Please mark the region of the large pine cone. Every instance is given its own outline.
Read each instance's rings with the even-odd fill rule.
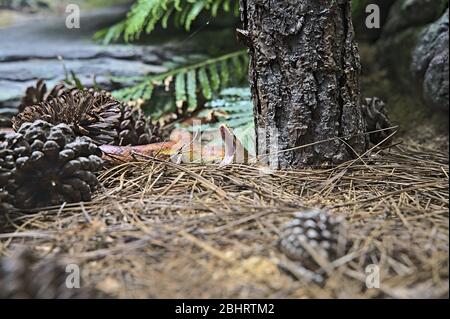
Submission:
[[[21,250],[11,257],[4,257],[0,259],[0,299],[81,299],[104,298],[108,296],[94,288],[89,287],[71,288],[67,288],[66,281],[70,273],[66,273],[67,266],[55,257],[40,262],[36,256],[27,250]]]
[[[20,209],[33,209],[62,204],[66,202],[71,203],[91,200],[91,193],[98,184],[95,174],[102,166],[101,151],[88,137],[76,137],[70,127],[64,123],[54,126],[44,121],[39,120],[33,123],[26,123],[15,133],[8,135],[4,141],[0,143],[0,190],[6,191],[8,195],[7,202]]]
[[[13,119],[13,127],[16,131],[24,122],[32,122],[36,120],[41,119],[53,124],[65,123],[69,125],[78,136],[89,136],[97,145],[117,145],[122,146],[147,144],[158,141],[158,128],[151,123],[150,119],[145,116],[141,111],[122,104],[105,91],[96,91],[92,89],[84,90],[73,89],[68,91],[56,98],[28,107]]]
[[[24,111],[26,107],[36,105],[42,102],[46,102],[53,98],[59,97],[67,91],[67,90],[63,84],[59,84],[54,87],[49,93],[47,87],[43,79],[39,79],[35,86],[29,87],[27,88],[24,96],[22,97],[20,106],[19,107],[19,112]]]
[[[144,115],[141,110],[124,104],[122,107],[122,114],[118,130],[118,139],[115,145],[124,146],[144,145],[159,142],[160,138],[159,126],[152,124],[150,118]]]
[[[299,262],[306,268],[310,270],[315,270],[320,267],[317,261],[308,249],[310,249],[321,258],[327,262],[339,257],[341,246],[345,246],[345,225],[343,219],[332,215],[329,212],[320,210],[313,210],[302,212],[295,214],[294,219],[285,225],[280,235],[279,248],[291,260]]]
[[[0,185],[0,214],[3,213],[8,212],[11,208],[11,206],[9,202],[9,195]],[[2,175],[8,172],[9,170],[3,167],[2,162],[3,153],[2,144],[3,146],[6,138],[6,134],[1,132],[0,133],[0,179]]]
[[[16,130],[20,128],[23,123],[30,122],[40,119],[52,124],[64,123],[69,125],[77,136],[87,136],[91,138],[98,144],[110,144],[117,140],[117,133],[116,128],[119,124],[121,114],[120,103],[114,99],[104,91],[82,90],[74,89],[63,94],[57,98],[28,107],[13,119],[13,128]]]

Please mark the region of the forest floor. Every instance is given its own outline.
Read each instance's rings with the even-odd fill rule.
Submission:
[[[45,210],[33,215],[13,214],[9,216],[9,231],[0,235],[0,255],[9,255],[18,247],[26,247],[36,252],[44,263],[57,256],[78,264],[82,271],[82,285],[97,288],[111,296],[119,298],[423,298],[448,297],[449,251],[449,184],[448,136],[430,138],[422,145],[406,137],[397,139],[397,145],[385,150],[373,150],[355,161],[330,169],[311,169],[271,172],[259,166],[235,165],[219,168],[213,165],[179,165],[152,159],[142,159],[114,167],[102,173],[101,178],[104,188],[97,193],[93,202]],[[344,216],[348,225],[348,239],[352,246],[345,256],[329,263],[322,275],[324,282],[316,282],[296,271],[298,265],[288,260],[278,249],[279,229],[298,211],[316,207],[329,209],[333,214]],[[381,282],[380,289],[366,289],[366,266],[379,265]]]
[[[6,226],[6,232],[0,234],[0,256],[9,256],[22,247],[30,249],[40,257],[39,264],[52,263],[56,259],[78,264],[82,272],[82,287],[94,287],[115,298],[436,298],[449,296],[449,166],[448,131],[442,136],[425,125],[416,125],[422,114],[416,114],[416,100],[404,94],[394,94],[383,72],[369,69],[363,80],[364,96],[377,96],[388,101],[390,114],[403,131],[392,147],[384,150],[373,149],[357,160],[334,168],[296,170],[273,172],[256,165],[233,165],[219,168],[214,165],[178,165],[153,159],[139,158],[102,172],[101,181],[104,187],[96,193],[93,202],[47,209],[32,215],[14,213],[0,220],[0,228]],[[309,208],[323,208],[344,217],[348,226],[349,251],[339,259],[330,261],[325,270],[317,271],[325,280],[320,283],[298,271],[298,265],[288,260],[278,249],[280,230],[294,213]],[[380,270],[380,289],[366,289],[366,268],[376,264]],[[0,68],[17,71],[21,77],[29,76],[29,58],[17,69],[18,61],[8,61],[4,57]],[[376,65],[371,46],[362,46],[363,66]],[[5,98],[6,102],[19,96],[33,78],[19,78],[20,87],[13,86],[15,96]],[[3,31],[11,40],[5,42],[0,53],[7,54],[7,42],[15,56],[15,33]],[[27,31],[23,43],[36,47],[32,33]],[[81,52],[55,43],[54,48],[74,54]],[[137,54],[131,62],[140,63],[141,55]],[[65,76],[58,63],[57,77]],[[72,38],[73,46],[82,47]],[[14,26],[19,31],[23,26]]]

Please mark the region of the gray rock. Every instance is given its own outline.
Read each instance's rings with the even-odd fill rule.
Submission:
[[[416,90],[414,83],[414,77],[411,76],[411,64],[413,61],[413,54],[422,33],[429,24],[440,18],[445,9],[446,0],[397,0],[392,6],[389,13],[387,21],[382,31],[381,37],[377,43],[377,54],[378,60],[381,66],[387,69],[390,77],[397,85],[399,90],[405,93],[420,96],[421,90]]]
[[[397,34],[382,38],[377,43],[377,53],[378,61],[388,72],[389,76],[396,84],[398,89],[406,93],[410,91],[413,83],[410,70],[412,59],[412,53],[417,43],[418,38],[423,29],[422,25],[414,28],[409,28]]]
[[[428,104],[436,109],[444,110],[448,112],[449,108],[449,32],[449,9],[439,20],[427,27],[421,35],[416,48],[413,54],[413,59],[411,68],[414,75],[422,90],[424,99]]]
[[[397,0],[390,10],[388,18],[383,30],[383,35],[385,36],[394,34],[411,27],[425,25],[434,21],[440,17],[448,0]]]
[[[40,78],[45,79],[49,87],[65,79],[67,70],[74,72],[84,85],[90,86],[96,83],[108,89],[112,86],[112,79],[118,77],[136,77],[163,72],[168,69],[162,65],[173,57],[175,51],[167,46],[118,44],[105,46],[94,42],[92,38],[95,32],[124,18],[129,7],[120,6],[95,10],[91,12],[82,12],[80,29],[66,29],[64,16],[56,17],[34,18],[22,24],[0,28],[0,109],[16,107],[26,88],[32,85]],[[114,85],[120,85],[120,81],[115,80]]]

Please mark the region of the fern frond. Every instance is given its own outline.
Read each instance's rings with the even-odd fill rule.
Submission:
[[[218,90],[219,90],[221,82],[220,79],[219,73],[216,64],[211,64],[208,69],[209,69],[210,74],[211,78],[212,88],[217,91]]]
[[[230,79],[230,75],[227,62],[226,61],[222,61],[220,65],[220,80],[223,86],[227,86],[229,83]],[[233,60],[232,58],[231,61]]]
[[[202,133],[210,133],[214,134],[218,132],[219,127],[223,124],[232,129],[235,134],[251,154],[255,154],[255,135],[253,107],[251,92],[248,86],[243,88],[229,88],[221,91],[218,98],[212,100],[206,104],[204,109],[197,114],[197,118],[211,118],[211,114],[214,114],[215,123],[202,123],[201,128]],[[178,127],[182,127],[189,131],[194,132],[199,128],[186,124],[179,124]],[[217,136],[218,142],[221,140],[220,136]]]
[[[187,83],[188,103],[188,110],[192,111],[196,109],[197,105],[197,83],[196,70],[190,70],[187,75]]]
[[[176,92],[176,104],[179,108],[187,101],[186,90],[186,77],[185,73],[178,73],[176,76],[175,90]]]
[[[201,85],[203,96],[208,100],[210,100],[212,97],[213,93],[211,88],[209,79],[205,68],[200,68],[200,70],[198,72],[198,78]]]
[[[112,93],[115,98],[126,101],[135,100],[142,100],[146,101],[150,100],[154,91],[157,87],[165,85],[166,88],[173,88],[176,105],[180,108],[187,102],[189,112],[195,110],[198,106],[198,96],[202,96],[207,101],[212,99],[215,93],[219,93],[220,89],[225,89],[230,82],[238,83],[245,79],[247,73],[248,63],[248,56],[246,50],[231,53],[218,57],[205,60],[188,66],[180,67],[164,73],[147,77],[136,82],[129,87],[114,91]]]
[[[103,43],[107,44],[123,37],[126,42],[137,40],[144,31],[148,34],[154,31],[155,27],[159,24],[164,28],[168,27],[169,20],[172,18],[176,26],[184,27],[188,32],[193,23],[202,12],[208,12],[212,17],[216,17],[220,11],[227,13],[231,13],[237,16],[239,13],[239,0],[138,0],[132,7],[127,16],[126,20],[121,22],[106,30],[98,32],[94,37],[99,40],[102,39]]]

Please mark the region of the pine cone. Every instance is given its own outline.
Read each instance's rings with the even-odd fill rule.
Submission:
[[[106,91],[83,90],[74,89],[50,100],[27,108],[13,119],[13,127],[16,131],[23,123],[29,122],[31,123],[36,120],[41,119],[52,124],[64,123],[69,125],[77,136],[88,136],[98,144],[112,144],[117,138],[116,128],[119,124],[121,114],[120,107],[120,103],[112,98]]]
[[[0,259],[0,299],[78,299],[105,298],[106,296],[97,290],[89,287],[79,289],[75,288],[71,289],[67,287],[66,283],[69,273],[66,273],[65,269],[67,265],[62,264],[56,257],[40,262],[29,250],[21,250],[11,257],[5,257]]]
[[[392,124],[389,119],[385,109],[385,103],[377,97],[371,98],[366,98],[362,106],[363,114],[367,124],[367,132],[373,132],[385,129],[391,128]],[[392,130],[387,130],[379,132],[370,134],[370,140],[374,145],[378,145],[382,142],[392,134]],[[385,141],[384,145],[389,145],[391,142],[390,138],[389,140]]]
[[[22,97],[20,106],[19,107],[19,112],[24,111],[26,107],[36,105],[42,102],[46,102],[53,98],[57,98],[66,92],[67,90],[63,84],[59,84],[54,87],[50,92],[47,91],[47,87],[43,79],[37,80],[36,86],[28,87],[26,90],[25,96]]]
[[[65,202],[71,203],[91,200],[91,194],[98,183],[95,173],[102,167],[101,152],[97,146],[87,137],[76,137],[70,127],[64,123],[54,126],[44,121],[39,120],[33,123],[26,123],[15,133],[6,136],[6,140],[0,144],[0,188],[8,193],[8,202],[18,209],[31,209],[61,204]]]
[[[13,119],[13,127],[16,131],[24,122],[32,122],[38,119],[44,120],[52,124],[64,123],[69,125],[78,136],[89,136],[97,145],[118,145],[123,146],[148,144],[157,141],[158,130],[142,112],[122,104],[105,91],[85,90],[81,90],[73,89],[49,101],[38,104],[27,108]]]
[[[310,253],[308,249],[312,249],[315,254],[328,261],[333,260],[340,255],[340,245],[344,239],[345,227],[344,222],[342,218],[336,217],[325,211],[317,210],[313,210],[305,212],[297,213],[292,221],[286,224],[280,235],[279,248],[290,260],[301,262],[304,267],[310,270],[316,270],[319,266],[316,260]]]
[[[0,214],[3,213],[7,212],[11,209],[10,202],[10,197],[7,191],[6,190],[2,188],[2,180],[5,173],[6,175],[9,171],[10,170],[5,167],[4,168],[5,162],[4,157],[6,156],[4,148],[6,147],[7,143],[5,142],[6,138],[6,134],[2,132],[0,132]]]
[[[116,145],[123,146],[129,146],[150,144],[155,143],[160,141],[159,134],[159,127],[152,124],[150,118],[146,117],[140,109],[134,108],[128,105],[124,105],[122,108],[122,114],[118,130],[118,140],[116,141]]]
[[[12,207],[9,203],[9,194],[4,190],[0,189],[0,214],[9,212],[12,208]],[[0,228],[0,233],[1,231],[1,226]]]

